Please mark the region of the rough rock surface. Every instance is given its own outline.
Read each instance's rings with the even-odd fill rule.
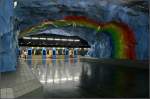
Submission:
[[[17,45],[16,40],[16,36],[17,36],[13,30],[13,4],[12,0],[0,0],[0,72],[10,71],[15,70],[16,64],[16,50],[17,52],[16,47]]]
[[[82,16],[86,16],[94,20],[102,22],[106,22],[114,20],[117,21],[121,21],[127,24],[132,28],[135,33],[136,41],[136,55],[137,59],[143,60],[148,59],[148,44],[149,46],[148,39],[149,39],[148,22],[149,17],[148,14],[149,9],[148,8],[148,0],[43,0],[18,0],[18,5],[15,10],[18,18],[20,29],[22,30],[28,27],[33,26],[42,21],[46,19],[52,20],[65,18],[63,17],[66,16],[71,15]],[[86,29],[79,29],[81,28],[72,29],[72,27],[69,27],[65,28],[61,28],[57,30],[64,31],[65,31],[70,34],[77,35],[84,39],[88,41],[91,46],[91,50],[87,53],[90,55],[94,57],[105,58],[111,58],[111,50],[107,50],[111,47],[108,39],[110,38],[105,35],[102,35],[96,36],[94,31]],[[94,38],[102,39],[98,41]],[[56,34],[62,34],[62,32],[60,32]]]

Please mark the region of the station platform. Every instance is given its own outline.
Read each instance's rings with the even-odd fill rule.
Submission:
[[[42,87],[42,86],[36,77],[32,72],[22,58],[18,62],[17,70],[12,72],[10,72],[0,73],[0,99],[5,99],[10,98],[10,99],[19,97],[25,94],[29,93],[34,90],[39,88]]]
[[[145,98],[149,97],[149,88],[148,90],[149,82],[149,68],[148,61],[137,61],[139,60],[134,61],[120,60],[104,59],[100,59],[88,57],[78,56],[78,58],[70,58],[66,59],[62,58],[56,59],[46,58],[48,59],[43,60],[41,56],[33,56],[32,59],[19,59],[19,64],[17,68],[17,72],[1,73],[1,80],[0,84],[1,92],[1,98],[11,98],[26,99],[37,98],[35,99],[56,98],[113,98]]]
[[[121,59],[104,59],[100,58],[102,59],[85,56],[83,57],[84,56],[80,56],[80,61],[85,62],[93,62],[101,64],[106,64],[110,66],[116,66],[129,67],[138,68],[149,69],[149,63],[150,61],[146,60],[135,60]]]

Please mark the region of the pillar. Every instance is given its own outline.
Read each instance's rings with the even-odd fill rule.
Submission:
[[[13,71],[17,70],[16,69],[17,59],[17,53],[18,49],[17,51],[16,35],[13,29],[13,0],[0,0],[0,72]]]

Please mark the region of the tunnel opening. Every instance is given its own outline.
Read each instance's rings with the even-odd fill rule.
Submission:
[[[49,29],[49,26],[52,26],[56,28],[65,27],[65,28],[69,26],[74,27],[72,28],[77,29],[78,27],[82,28],[86,28],[93,29],[94,32],[90,33],[86,33],[85,31],[84,35],[82,34],[75,33],[75,35],[80,35],[78,36],[82,37],[86,38],[87,41],[91,39],[95,39],[93,40],[96,41],[95,38],[100,38],[96,36],[96,34],[100,34],[104,32],[110,35],[108,36],[111,37],[113,44],[113,56],[107,58],[116,59],[128,59],[135,60],[136,58],[135,46],[136,42],[135,35],[132,29],[126,24],[122,22],[114,21],[103,23],[97,22],[88,18],[84,16],[65,16],[63,20],[59,20],[49,21],[49,20],[42,22],[39,24],[35,26],[33,26],[21,32],[20,35],[25,35],[38,32],[44,30]],[[89,36],[89,34],[90,34],[92,35]],[[87,37],[88,34],[89,37]]]
[[[88,42],[81,38],[77,36],[68,36],[53,34],[41,33],[43,34],[35,34],[19,38],[19,46],[23,46],[36,47],[67,47],[72,48],[70,47],[75,48],[88,48],[90,47],[88,43]]]
[[[27,58],[38,57],[38,58],[40,57],[45,59],[50,58],[62,58],[66,56],[70,57],[71,58],[76,58],[80,55],[82,56],[86,55],[87,52],[90,47],[88,43],[88,42],[81,38],[77,36],[67,36],[55,34],[45,33],[41,33],[43,34],[34,34],[26,36],[24,36],[19,38],[20,54],[23,55],[22,58],[26,58],[28,56],[32,56]],[[25,55],[26,54],[28,55]]]

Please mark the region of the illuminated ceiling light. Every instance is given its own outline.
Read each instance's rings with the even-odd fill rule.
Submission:
[[[75,42],[79,42],[81,40],[74,40]]]
[[[32,37],[33,40],[38,40],[40,38],[35,37]]]
[[[75,41],[72,39],[68,39],[68,41]]]
[[[23,37],[23,39],[31,39],[31,37]]]
[[[53,40],[53,38],[47,38],[47,40]]]
[[[15,9],[17,5],[17,1],[14,1],[14,7]]]
[[[67,39],[60,39],[63,41],[67,41]]]
[[[40,40],[46,40],[46,38],[40,38]]]
[[[55,39],[53,40],[60,41],[60,39],[59,39]]]

